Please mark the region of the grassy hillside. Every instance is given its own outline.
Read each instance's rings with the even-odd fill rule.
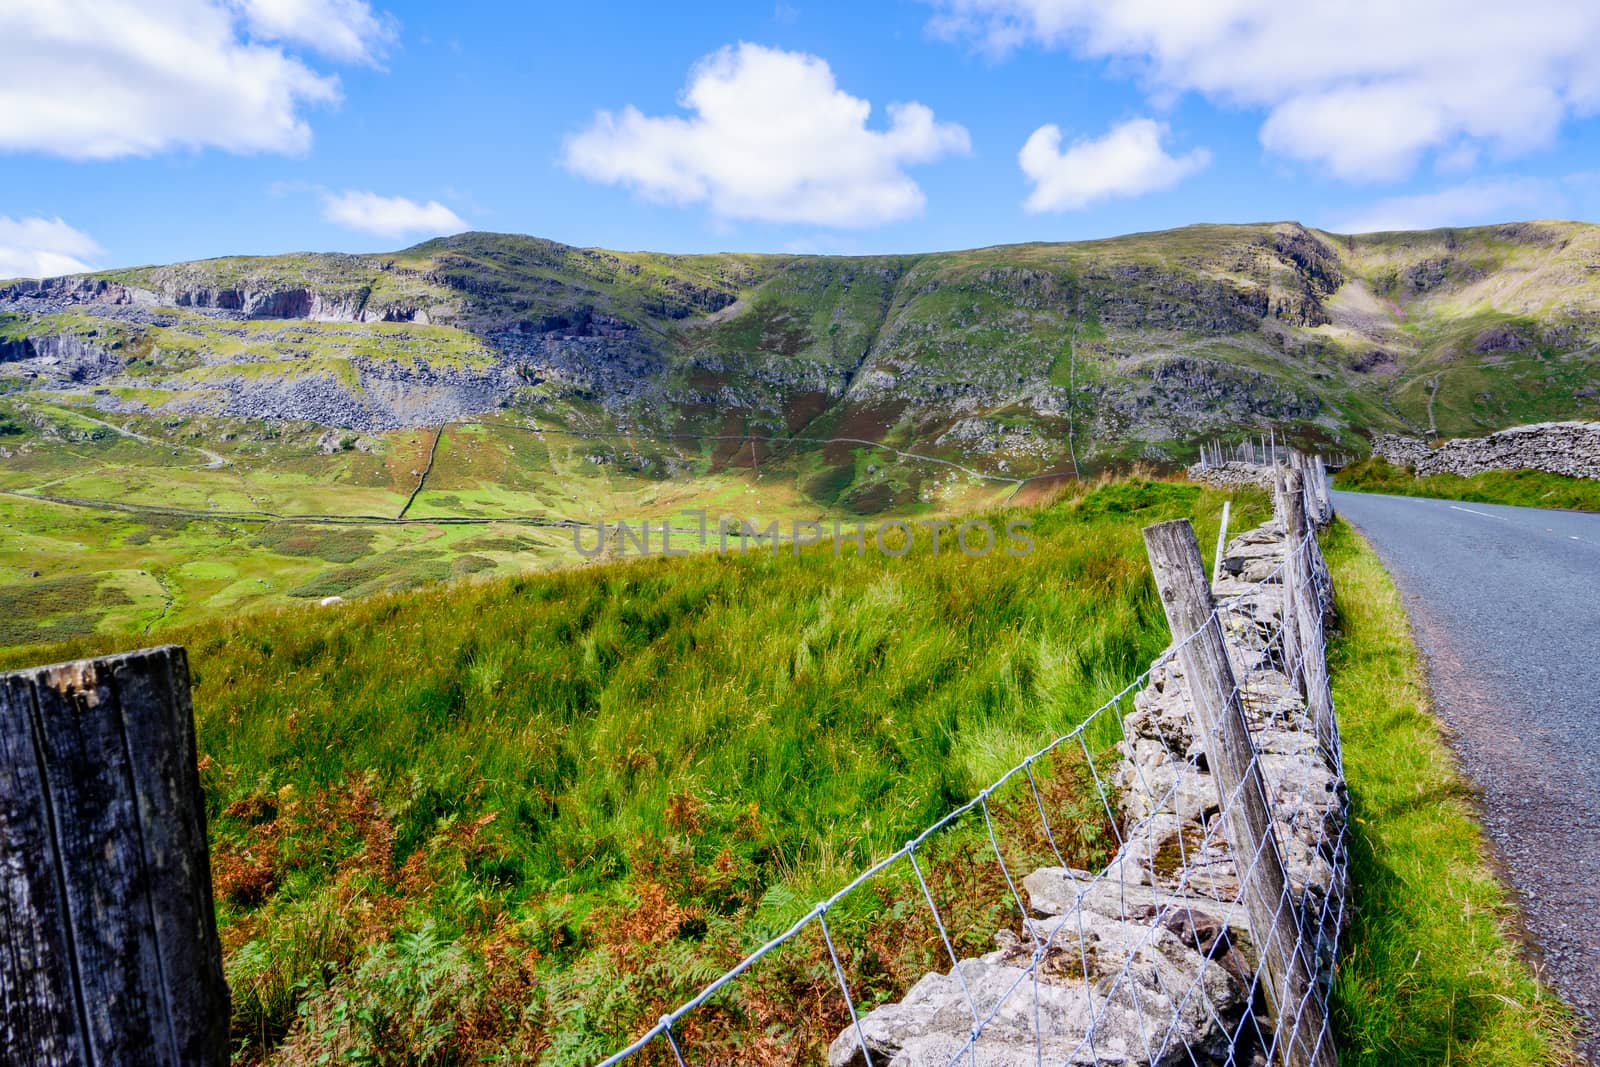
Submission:
[[[1060,468],[1076,457],[1094,467],[1132,458],[1184,460],[1204,436],[1272,424],[1309,442],[1390,428],[1457,436],[1539,419],[1593,415],[1600,390],[1592,364],[1600,231],[1584,223],[1543,222],[1425,232],[1340,236],[1288,223],[1187,228],[1097,241],[883,257],[667,255],[574,248],[535,238],[470,232],[383,256],[302,255],[227,259],[103,272],[0,298],[0,344],[63,335],[121,362],[105,385],[152,390],[123,402],[191,414],[262,403],[239,369],[274,380],[314,377],[355,397],[363,419],[408,421],[376,384],[385,379],[462,388],[449,402],[481,413],[491,397],[523,388],[534,403],[586,398],[642,430],[796,432],[809,425],[857,427],[856,436],[894,436],[931,448],[962,420],[977,419],[993,439],[1023,425],[1043,442],[1014,434],[1000,457],[1027,474]],[[281,389],[272,403],[325,419],[340,416]],[[482,362],[487,351],[500,362],[492,375]]]
[[[1161,611],[1147,576],[1139,526],[1174,515],[1197,515],[1201,540],[1212,542],[1221,495],[1182,484],[1113,484],[1032,512],[1034,553],[973,559],[924,539],[903,559],[827,551],[647,561],[263,615],[165,635],[189,647],[219,910],[243,1062],[310,1063],[328,1051],[364,1063],[589,1063],[806,910],[811,902],[974,792],[1037,745],[1067,729],[1145,667],[1166,641]],[[784,1059],[829,1040],[843,1015],[823,945],[801,944],[734,999],[711,1006],[690,1036],[731,1059]],[[890,881],[831,919],[864,1000],[896,995],[944,950],[914,902],[915,886]],[[930,848],[924,860],[969,949],[982,950],[1006,899],[979,823]],[[1082,762],[1039,767],[1072,859],[1097,864],[1113,842]],[[138,644],[100,640],[0,656],[8,667]],[[997,810],[1015,863],[1044,861],[1045,841],[1009,833],[1009,813]],[[1235,500],[1236,524],[1260,520],[1264,499]]]
[[[1600,227],[1542,222],[1456,230],[1341,236],[1288,223],[1193,227],[1103,240],[878,257],[674,255],[575,248],[532,237],[468,232],[386,255],[301,254],[132,268],[0,288],[0,491],[0,518],[13,533],[0,543],[1,647],[88,633],[151,632],[244,609],[545,569],[577,562],[559,522],[670,517],[687,508],[755,521],[946,514],[1028,496],[1054,481],[1145,465],[1168,470],[1195,457],[1198,442],[1266,430],[1303,447],[1361,454],[1364,434],[1381,429],[1450,436],[1540,419],[1599,415]]]
[[[1419,476],[1379,459],[1369,459],[1352,465],[1338,472],[1334,484],[1340,489],[1398,495],[1559,509],[1600,511],[1600,482],[1535,471],[1490,471],[1467,477],[1452,474]]]

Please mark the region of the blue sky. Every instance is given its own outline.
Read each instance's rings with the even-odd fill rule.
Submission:
[[[59,0],[49,5],[0,5],[0,275],[299,250],[385,251],[461,227],[529,233],[581,245],[672,251],[912,251],[1092,237],[1199,222],[1291,219],[1335,229],[1467,224],[1536,217],[1594,218],[1600,207],[1600,10],[1545,0],[1510,5],[1426,0],[1381,4],[1219,0],[1199,11],[1192,0],[910,0],[906,2],[627,4],[382,3],[348,0]]]

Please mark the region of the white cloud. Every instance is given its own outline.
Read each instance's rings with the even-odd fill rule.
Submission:
[[[1261,137],[1265,148],[1355,180],[1393,178],[1409,173],[1423,153],[1478,144],[1504,156],[1548,144],[1568,115],[1592,113],[1600,103],[1600,5],[1559,0],[1409,0],[1399,3],[1353,3],[1348,0],[1222,0],[1210,4],[1183,0],[932,0],[939,8],[931,27],[943,36],[968,38],[996,54],[1030,43],[1069,48],[1086,57],[1132,64],[1155,94],[1194,91],[1226,104],[1265,108]]]
[[[681,99],[690,116],[647,117],[631,105],[619,113],[600,111],[590,125],[567,139],[563,161],[573,172],[601,182],[624,185],[650,200],[678,204],[705,203],[717,217],[840,227],[869,226],[917,215],[926,203],[924,193],[903,168],[970,150],[968,132],[957,124],[937,122],[931,110],[918,103],[889,104],[887,130],[868,128],[872,104],[840,90],[829,65],[819,57],[743,43],[710,54],[695,67]]]
[[[92,269],[88,261],[104,251],[92,238],[61,220],[36,217],[16,219],[0,215],[0,278],[47,277],[83,272]]]
[[[386,197],[367,191],[353,191],[325,194],[323,200],[323,216],[326,220],[351,229],[363,231],[380,237],[395,238],[416,234],[434,236],[458,233],[471,228],[456,213],[434,199],[424,204],[402,197]]]
[[[1171,187],[1209,163],[1210,153],[1199,148],[1180,157],[1169,154],[1161,144],[1167,132],[1165,125],[1144,117],[1120,123],[1098,139],[1077,139],[1064,152],[1061,148],[1062,130],[1052,123],[1035,130],[1018,154],[1019,165],[1034,187],[1023,207],[1030,212],[1077,210],[1102,199],[1134,196]]]
[[[362,0],[52,0],[48,3],[0,3],[0,151],[36,151],[78,159],[104,159],[176,149],[218,148],[234,152],[302,152],[310,146],[311,132],[302,112],[307,105],[335,103],[340,97],[337,78],[314,70],[287,49],[298,45],[339,59],[371,61],[392,36],[392,24]]]
[[[1337,221],[1331,228],[1339,233],[1359,233],[1488,224],[1529,217],[1549,217],[1560,214],[1567,200],[1556,183],[1536,178],[1509,178],[1466,183],[1422,194],[1386,198],[1375,202]]]
[[[372,62],[394,39],[397,33],[393,17],[374,12],[366,0],[233,0],[233,4],[243,15],[250,34],[257,38],[301,45],[319,53],[339,60]]]

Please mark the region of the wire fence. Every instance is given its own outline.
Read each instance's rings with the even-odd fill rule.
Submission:
[[[1287,510],[1316,500],[1308,490],[1279,494],[1279,519],[1236,538],[1201,624],[1162,654],[1146,672],[1065,733],[1018,762],[977,795],[865,870],[601,1064],[827,1063],[845,1065],[1210,1064],[1334,1063],[1327,1006],[1340,932],[1345,924],[1346,802],[1333,708],[1314,691],[1325,677],[1323,615],[1332,595],[1312,524],[1296,541]],[[761,1003],[807,960],[831,973],[830,990],[805,1006],[806,1027],[774,1028]],[[1213,640],[1226,654],[1218,691],[1207,696],[1203,652]],[[1221,698],[1222,717],[1203,715],[1210,697]],[[1251,815],[1265,811],[1265,825],[1248,829]]]

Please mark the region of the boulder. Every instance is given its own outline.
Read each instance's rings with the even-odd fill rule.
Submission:
[[[1004,948],[920,980],[901,1002],[877,1008],[840,1033],[828,1050],[830,1067],[865,1067],[864,1043],[875,1065],[895,1067],[943,1067],[965,1052],[978,1019],[986,1022],[972,1049],[976,1063],[991,1067],[1035,1067],[1039,1061],[1061,1064],[1177,1065],[1220,1060],[1227,1047],[1230,1020],[1236,1022],[1246,1007],[1245,985],[1212,955],[1221,930],[1214,922],[1176,923],[1177,929],[1082,910],[1071,925],[1060,923],[1052,941],[1008,937]],[[1035,950],[1039,953],[1038,968],[1029,973]]]

